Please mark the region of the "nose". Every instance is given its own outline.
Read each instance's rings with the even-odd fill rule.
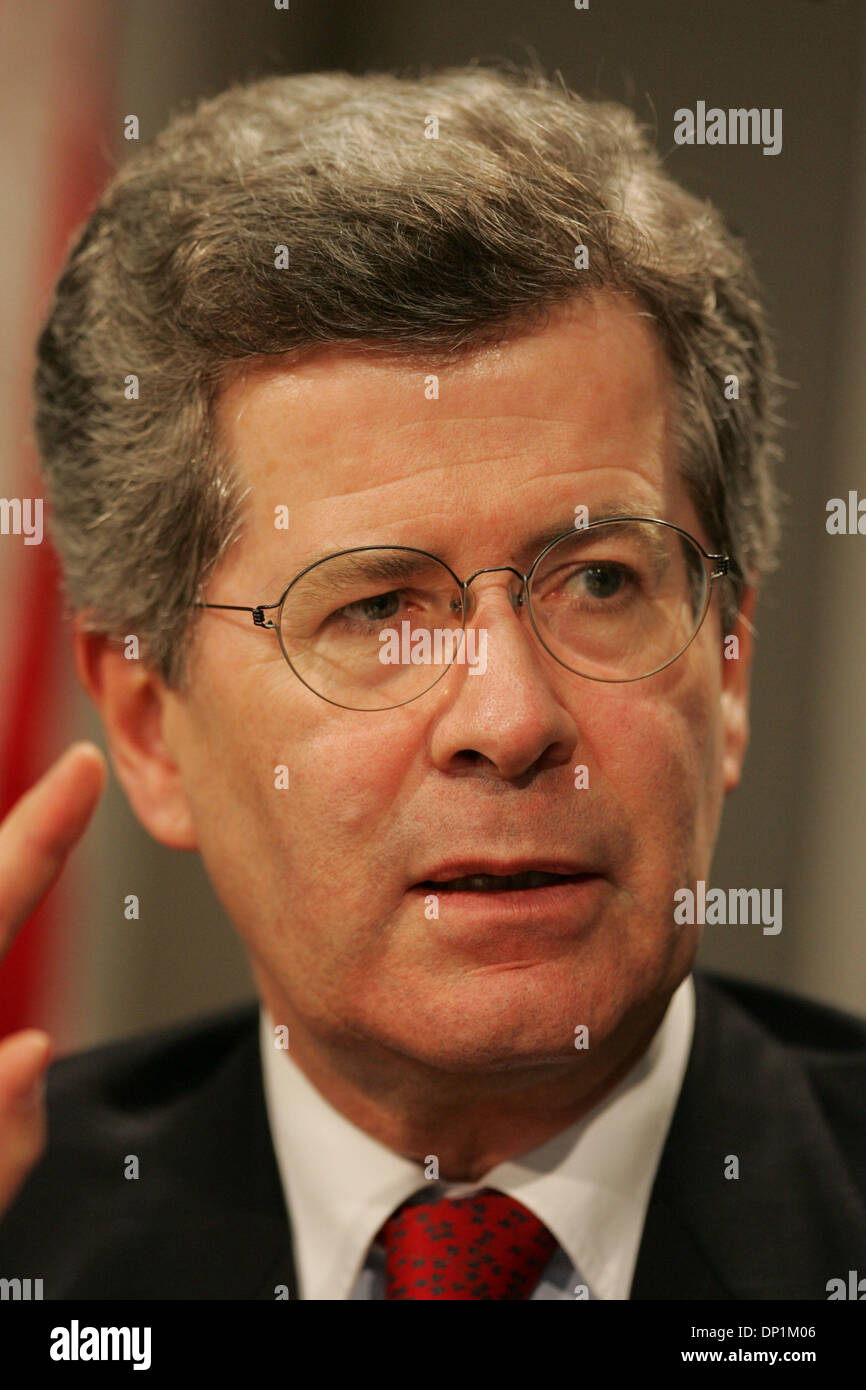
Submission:
[[[543,649],[527,621],[521,619],[527,578],[510,565],[478,570],[463,584],[467,607],[466,624],[486,633],[486,666],[476,672],[464,665],[454,666],[440,684],[437,708],[431,724],[429,748],[433,762],[441,771],[465,771],[483,766],[487,774],[507,781],[572,759],[577,737],[575,720],[558,695],[559,671],[566,674]],[[469,587],[478,576],[504,572],[517,578],[519,586],[512,581],[485,582],[482,588],[470,591]]]
[[[476,570],[464,583],[464,599],[467,605],[467,621],[471,614],[474,606],[475,596],[468,593],[469,587],[479,575],[504,571],[515,575],[520,581],[520,587],[516,594],[509,591],[513,605],[518,608],[523,606],[526,591],[527,577],[511,566],[498,566]]]

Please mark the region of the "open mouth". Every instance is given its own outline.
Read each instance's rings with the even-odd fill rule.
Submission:
[[[458,892],[483,892],[490,893],[536,889],[578,882],[594,876],[586,873],[570,874],[532,870],[508,875],[499,875],[486,873],[472,874],[444,881],[427,880],[418,887],[437,893]]]

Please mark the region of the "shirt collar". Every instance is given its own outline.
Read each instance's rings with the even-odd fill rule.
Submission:
[[[276,1046],[273,1020],[264,1006],[260,1013],[260,1042],[267,1113],[279,1172],[291,1220],[297,1274],[302,1299],[348,1300],[377,1231],[395,1209],[421,1188],[436,1187],[440,1195],[457,1196],[490,1186],[516,1197],[547,1225],[597,1299],[628,1298],[654,1178],[682,1083],[693,1037],[695,1006],[691,975],[675,991],[662,1022],[645,1052],[611,1092],[592,1111],[543,1145],[495,1166],[475,1184],[435,1184],[425,1177],[423,1166],[392,1151],[353,1124],[324,1099],[287,1052]]]

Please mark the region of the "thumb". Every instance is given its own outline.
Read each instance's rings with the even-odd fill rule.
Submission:
[[[44,1099],[44,1079],[51,1052],[51,1040],[42,1030],[28,1029],[4,1040],[0,1046],[0,1217],[14,1199],[19,1189],[44,1150],[47,1133],[47,1126]]]

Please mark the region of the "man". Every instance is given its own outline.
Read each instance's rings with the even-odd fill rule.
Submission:
[[[673,184],[622,107],[584,102],[546,81],[469,68],[414,81],[333,74],[266,80],[201,103],[117,173],[72,252],[39,346],[37,426],[75,627],[77,670],[103,716],[114,768],[140,821],[165,846],[198,851],[249,952],[262,1004],[62,1061],[48,1077],[49,1146],[0,1226],[2,1272],[40,1274],[46,1298],[818,1299],[862,1257],[866,1224],[856,1093],[866,1035],[861,1022],[769,991],[691,976],[701,927],[682,920],[678,895],[708,878],[724,797],[738,785],[747,743],[751,630],[758,580],[775,563],[774,361],[747,261],[714,213]],[[76,749],[19,807],[2,833],[7,923],[22,917],[85,824],[104,777],[92,748]],[[10,1122],[7,1190],[20,1185],[41,1142],[39,1106]],[[45,1062],[42,1034],[7,1042],[7,1098]]]

